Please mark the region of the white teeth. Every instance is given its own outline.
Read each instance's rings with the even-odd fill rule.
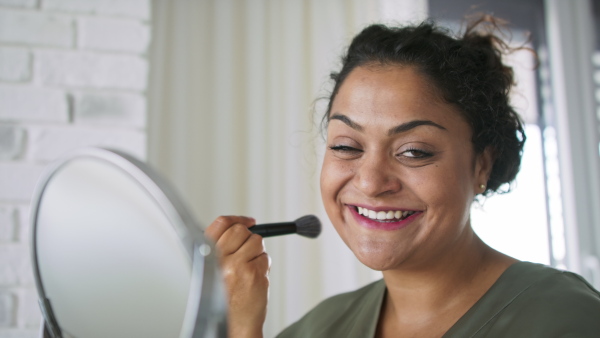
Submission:
[[[415,213],[414,211],[402,211],[398,210],[394,211],[379,211],[379,212],[371,210],[361,207],[356,207],[359,214],[374,220],[387,220],[402,219],[406,217]]]

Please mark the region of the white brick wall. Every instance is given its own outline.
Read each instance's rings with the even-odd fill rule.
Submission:
[[[31,77],[31,59],[30,54],[26,49],[20,48],[4,48],[0,48],[0,81],[20,82],[29,80]]]
[[[23,153],[24,147],[24,128],[19,126],[11,125],[0,125],[0,160],[12,160],[17,158]]]
[[[31,8],[36,6],[37,2],[37,0],[0,0],[0,6],[7,6],[22,7]]]
[[[87,91],[88,92],[77,92],[73,94],[73,119],[75,123],[88,125],[127,126],[142,129],[146,127],[146,100],[144,96],[137,94],[113,92],[96,93]]]
[[[91,145],[100,145],[124,150],[142,159],[146,156],[146,90],[148,74],[147,49],[150,42],[150,0],[0,0],[0,338],[37,338],[40,316],[29,254],[30,229],[29,220],[31,196],[38,178],[49,163],[74,148]]]
[[[15,297],[12,293],[8,292],[0,292],[0,325],[5,327],[10,326],[14,324],[14,313],[12,310],[15,306]]]
[[[78,20],[78,25],[79,29],[78,36],[78,44],[84,48],[101,50],[116,51],[143,52],[147,49],[149,41],[149,31],[147,26],[139,22],[126,19],[109,19],[91,17],[87,18],[82,18]]]
[[[69,47],[73,45],[74,29],[72,22],[67,16],[61,15],[56,15],[34,12],[26,12],[1,9],[0,12],[0,42],[32,44],[61,47]]]
[[[29,202],[37,180],[45,168],[45,164],[17,161],[6,162],[0,162],[0,204],[2,201],[13,202]]]
[[[27,158],[36,161],[50,161],[59,157],[63,154],[74,148],[89,146],[100,144],[107,147],[114,148],[119,148],[126,151],[139,158],[145,158],[145,148],[146,140],[144,132],[133,130],[121,130],[116,128],[104,129],[88,126],[61,126],[33,127],[29,128],[29,151]]]
[[[0,206],[0,243],[10,242],[14,241],[17,233],[16,230],[17,226],[16,222],[16,212],[15,208],[11,207],[4,206]]]
[[[150,3],[146,0],[84,0],[44,0],[42,3],[42,8],[49,10],[57,10],[69,12],[92,14],[99,14],[105,16],[129,17],[147,20],[150,18]]]
[[[36,80],[45,85],[52,85],[95,88],[109,88],[128,89],[140,91],[145,88],[147,80],[147,62],[142,57],[131,55],[113,55],[104,53],[77,51],[38,51],[35,56],[35,62]]]
[[[5,121],[53,122],[68,122],[68,105],[66,91],[58,89],[16,85],[6,85],[0,84],[0,120]]]

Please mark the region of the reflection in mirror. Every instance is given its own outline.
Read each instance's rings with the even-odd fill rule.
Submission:
[[[33,205],[32,230],[33,265],[47,336],[60,337],[207,337],[225,336],[225,300],[213,248],[205,239],[200,229],[169,187],[144,164],[127,155],[118,152],[94,148],[78,152],[50,167],[39,183]]]

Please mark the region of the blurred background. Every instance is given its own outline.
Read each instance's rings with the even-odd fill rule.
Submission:
[[[518,85],[512,97],[527,124],[527,141],[522,170],[511,194],[495,196],[473,206],[472,223],[482,238],[493,247],[517,258],[547,264],[579,273],[600,289],[600,0],[506,0],[502,2],[465,0],[198,0],[0,0],[0,337],[36,337],[40,319],[29,255],[29,204],[36,181],[46,165],[72,149],[93,144],[121,149],[151,164],[173,184],[203,227],[220,214],[241,214],[255,217],[260,223],[292,220],[309,213],[318,215],[324,223],[323,234],[316,241],[292,236],[265,240],[272,259],[270,304],[264,336],[272,337],[326,297],[361,286],[382,276],[362,266],[336,235],[321,206],[318,182],[323,140],[319,126],[331,85],[328,73],[340,69],[339,57],[353,35],[370,22],[400,24],[430,17],[458,32],[467,13],[486,12],[508,20],[514,46],[526,44],[538,52],[538,63],[530,53],[516,53],[508,57],[517,74]]]

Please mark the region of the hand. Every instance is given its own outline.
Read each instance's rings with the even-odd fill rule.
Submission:
[[[205,235],[215,242],[225,283],[228,296],[228,329],[230,337],[262,337],[262,329],[266,316],[266,312],[269,282],[268,277],[271,261],[265,250],[263,239],[261,236],[252,233],[247,229],[255,224],[255,219],[241,216],[220,216],[205,231]]]

